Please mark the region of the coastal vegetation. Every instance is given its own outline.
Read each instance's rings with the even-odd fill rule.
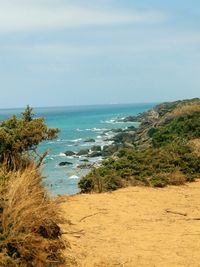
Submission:
[[[39,171],[39,167],[43,159],[46,154],[40,156],[37,151],[37,145],[42,141],[55,138],[59,129],[49,129],[45,123],[43,118],[34,118],[31,107],[27,108],[18,119],[15,115],[0,123],[0,267],[12,267],[21,266],[25,267],[56,266],[60,266],[64,261],[61,251],[65,246],[61,238],[61,231],[59,225],[60,219],[54,201],[50,199],[42,184],[42,178]]]
[[[131,119],[140,122],[140,126],[130,135],[130,131],[118,134],[114,139],[115,145],[118,145],[118,151],[114,153],[111,157],[103,161],[100,167],[93,168],[90,173],[81,179],[79,183],[82,192],[89,192],[94,191],[99,192],[115,190],[119,188],[131,185],[141,185],[157,187],[163,187],[169,184],[174,185],[178,185],[193,181],[200,177],[200,158],[199,149],[200,127],[200,99],[187,100],[161,104],[150,110]]]

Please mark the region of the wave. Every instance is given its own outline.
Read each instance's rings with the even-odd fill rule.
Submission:
[[[118,121],[124,118],[114,117],[116,118],[112,118],[107,120],[102,120],[101,123],[113,124],[120,123],[122,122]]]
[[[115,117],[110,119],[105,120],[101,120],[101,123],[114,124],[124,124],[124,123],[128,124],[132,123],[130,124],[134,123],[130,121],[123,121],[127,118],[126,117],[122,117],[118,116],[119,117]]]
[[[64,153],[60,153],[59,156],[64,157],[66,157],[66,154]]]
[[[70,179],[78,179],[80,178],[76,175],[73,175],[68,178]]]
[[[84,139],[81,138],[76,139],[68,140],[69,141],[75,143],[80,142]]]
[[[107,128],[99,128],[93,127],[95,128],[89,128],[83,129],[77,128],[76,130],[80,132],[86,131],[97,132],[102,132],[108,130]]]
[[[56,141],[49,141],[48,143],[47,141],[47,145],[56,144]]]

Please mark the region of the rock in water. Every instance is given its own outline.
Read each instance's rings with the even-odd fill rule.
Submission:
[[[87,155],[89,153],[89,149],[84,149],[80,150],[77,154],[78,156]]]
[[[76,154],[75,152],[71,151],[66,151],[64,154],[67,156],[72,156]]]
[[[72,165],[74,163],[69,162],[65,161],[67,162],[60,162],[59,165],[60,166]]]
[[[86,164],[81,164],[77,166],[77,168],[82,169],[88,169],[92,168],[94,164],[90,163],[84,163]]]
[[[101,151],[101,146],[92,146],[91,149],[91,151]]]
[[[95,139],[91,138],[89,138],[84,141],[85,142],[95,142]]]
[[[102,152],[100,151],[93,151],[90,155],[89,153],[89,157],[98,157],[102,156]]]

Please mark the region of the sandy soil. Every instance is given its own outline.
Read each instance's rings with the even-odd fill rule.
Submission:
[[[71,221],[71,225],[65,223],[62,225],[63,235],[71,243],[71,249],[66,249],[66,255],[76,259],[77,262],[68,266],[93,267],[112,267],[116,266],[127,267],[195,267],[200,266],[200,181],[183,186],[177,187],[168,187],[164,189],[159,189],[136,187],[127,188],[111,193],[83,195],[78,195],[62,198],[60,205],[66,219]]]

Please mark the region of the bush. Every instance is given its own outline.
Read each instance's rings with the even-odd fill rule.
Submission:
[[[61,252],[65,246],[61,238],[61,232],[58,225],[61,221],[58,215],[57,208],[54,202],[48,198],[47,193],[44,189],[41,176],[38,169],[46,153],[41,156],[37,153],[37,145],[43,141],[55,138],[59,129],[49,129],[42,118],[33,118],[32,109],[28,107],[19,119],[15,115],[7,120],[0,123],[0,267],[48,267],[59,266],[65,262]]]
[[[50,129],[45,123],[43,118],[33,118],[32,108],[28,106],[19,119],[15,115],[8,119],[0,123],[0,163],[6,163],[9,170],[17,168],[23,167],[30,163],[30,159],[38,159],[38,165],[40,164],[46,154],[39,156],[37,152],[37,147],[39,143],[46,140],[50,140],[56,137],[59,129]]]
[[[61,231],[57,224],[61,222],[58,216],[57,208],[53,202],[48,197],[42,185],[42,179],[37,170],[34,166],[29,166],[29,168],[19,172],[14,172],[10,173],[10,178],[6,187],[0,187],[1,192],[0,227],[0,266],[4,267],[13,266],[34,267],[45,266],[43,267],[60,266],[64,261],[60,250],[64,248],[64,242],[60,239]]]
[[[156,130],[150,132],[150,137],[152,137],[152,142],[154,146],[155,147],[159,147],[167,145],[176,140],[184,139],[189,140],[193,139],[198,138],[200,137],[200,112],[198,111],[192,114],[183,116],[176,118],[173,120],[168,124],[162,127],[157,128],[157,132]]]
[[[180,142],[175,142],[160,148],[150,148],[143,150],[124,149],[120,151],[115,159],[112,158],[104,161],[100,167],[91,171],[87,176],[81,179],[79,185],[82,191],[84,191],[84,185],[89,181],[86,192],[94,191],[99,192],[112,190],[132,184],[133,185],[140,185],[162,187],[166,186],[168,184],[182,184],[186,181],[192,181],[200,176],[200,158],[197,154],[193,153],[191,148],[183,142],[179,141]]]
[[[108,175],[104,177],[103,182],[103,191],[113,191],[118,189],[122,187],[122,180],[119,176],[113,175]]]
[[[87,193],[93,191],[94,187],[94,182],[91,177],[86,176],[84,177],[80,180],[78,184],[80,188],[82,193]]]
[[[151,183],[153,187],[158,187],[162,188],[166,186],[168,184],[168,180],[167,177],[159,175],[155,175],[157,176],[153,176],[151,179]]]

